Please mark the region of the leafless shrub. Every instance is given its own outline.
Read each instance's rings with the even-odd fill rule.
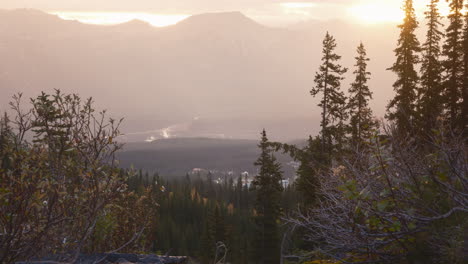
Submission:
[[[115,202],[126,189],[126,174],[119,170],[115,155],[122,145],[115,140],[120,134],[119,129],[120,121],[106,118],[106,111],[96,113],[92,106],[92,99],[83,102],[77,95],[65,95],[57,91],[52,95],[44,94],[31,101],[32,109],[23,110],[21,106],[21,95],[16,95],[10,105],[14,113],[12,120],[6,115],[1,119],[0,128],[0,263],[10,263],[19,259],[25,260],[45,254],[56,253],[64,254],[70,262],[76,259],[93,233],[98,220],[105,211],[104,209]]]
[[[437,132],[430,142],[421,146],[420,142],[413,142],[410,138],[398,138],[393,130],[388,129],[388,137],[375,137],[370,140],[364,155],[358,152],[363,162],[357,166],[355,161],[333,168],[330,173],[321,175],[320,201],[314,209],[299,212],[285,220],[308,231],[305,238],[319,244],[318,250],[343,262],[390,262],[408,255],[413,249],[415,242],[426,244],[438,258],[443,259],[452,254],[444,251],[442,244],[459,247],[461,242],[453,237],[453,229],[465,233],[468,209],[467,148],[463,138],[448,134],[443,130]],[[420,234],[432,233],[427,241],[418,241]],[[455,257],[462,262],[463,254]],[[459,263],[451,256],[453,263]],[[450,246],[444,250],[451,250]]]

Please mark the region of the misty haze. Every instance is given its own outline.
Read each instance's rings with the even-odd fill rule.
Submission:
[[[468,0],[259,0],[239,1],[217,0],[79,0],[1,0],[0,5],[0,263],[62,264],[66,263],[101,264],[327,264],[350,263],[403,264],[468,264]]]
[[[319,65],[322,39],[328,29],[339,39],[338,51],[343,55],[343,64],[349,68],[354,64],[355,48],[361,40],[368,45],[368,52],[374,59],[368,65],[373,74],[370,84],[375,87],[373,104],[377,116],[383,117],[386,104],[393,94],[391,87],[394,76],[386,70],[392,63],[392,51],[398,31],[394,25],[365,25],[342,21],[314,21],[300,23],[284,28],[264,26],[238,12],[203,14],[190,17],[172,26],[156,28],[145,22],[136,20],[118,25],[103,26],[82,24],[76,21],[65,21],[56,16],[36,10],[1,10],[0,40],[0,55],[4,63],[0,71],[1,95],[1,105],[4,106],[15,92],[21,91],[28,97],[37,96],[39,91],[52,91],[56,89],[80,94],[83,98],[92,96],[99,103],[99,107],[111,111],[113,115],[125,117],[124,131],[129,141],[141,141],[153,137],[162,138],[162,129],[174,126],[169,136],[255,139],[262,128],[268,129],[276,139],[286,140],[299,139],[318,132],[320,112],[315,107],[317,100],[307,95],[313,84],[314,72]]]

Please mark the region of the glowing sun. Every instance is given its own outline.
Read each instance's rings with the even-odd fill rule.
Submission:
[[[362,22],[370,24],[380,23],[387,22],[398,22],[403,20],[404,16],[404,12],[400,7],[390,3],[375,1],[376,2],[362,4],[351,7],[348,11],[354,18]]]
[[[363,0],[362,2],[349,8],[348,12],[350,16],[357,20],[367,24],[373,24],[389,22],[401,22],[404,18],[405,14],[402,8],[402,1],[388,0]],[[424,12],[428,10],[427,4],[430,2],[426,0],[415,0],[414,5],[416,16],[421,21],[425,18]],[[450,7],[446,1],[440,1],[438,5],[439,11],[442,16],[447,16],[450,12]],[[461,12],[467,12],[465,10]]]

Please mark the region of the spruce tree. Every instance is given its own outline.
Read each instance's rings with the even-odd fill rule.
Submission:
[[[223,214],[222,213],[219,205],[216,205],[214,212],[213,220],[214,228],[214,236],[215,242],[221,242],[226,243],[226,228]]]
[[[3,116],[0,116],[0,154],[4,147],[6,147],[8,141],[9,142],[13,137],[12,129],[10,126],[10,121],[8,116],[7,113],[4,113]]]
[[[315,85],[310,92],[313,97],[322,92],[323,97],[318,106],[322,108],[321,134],[322,140],[322,151],[328,154],[330,160],[333,153],[333,148],[334,142],[338,142],[338,148],[341,148],[344,135],[344,122],[346,118],[345,108],[346,104],[346,99],[344,95],[340,90],[341,86],[341,82],[344,78],[343,76],[348,70],[337,63],[342,58],[334,52],[337,46],[335,38],[327,32],[324,41],[323,39],[322,64],[316,74],[314,81]]]
[[[308,143],[306,147],[302,151],[298,158],[300,165],[297,171],[298,178],[296,181],[297,190],[301,193],[303,198],[303,202],[305,206],[313,206],[317,202],[318,198],[317,194],[320,186],[320,183],[318,177],[321,173],[325,172],[328,168],[327,157],[325,153],[321,151],[321,141],[319,137],[315,138],[309,137]]]
[[[451,12],[449,16],[448,16],[450,23],[446,31],[446,40],[443,49],[443,54],[445,57],[443,64],[445,72],[444,87],[444,97],[446,100],[447,118],[451,128],[456,129],[461,127],[462,104],[461,103],[462,93],[465,73],[464,69],[463,24],[463,17],[462,13],[463,5],[463,0],[451,0],[450,4]]]
[[[205,227],[204,225],[203,233],[200,240],[200,250],[199,255],[203,263],[207,263],[211,262],[214,257],[216,241],[215,240],[215,232],[214,213],[212,208],[208,205],[209,207],[204,219]]]
[[[416,72],[415,67],[419,59],[418,54],[421,50],[419,42],[415,34],[418,24],[416,18],[412,0],[406,0],[404,4],[405,18],[403,24],[398,26],[401,30],[397,48],[394,50],[397,58],[395,64],[390,68],[397,76],[397,80],[393,86],[396,94],[387,107],[388,112],[387,116],[390,120],[394,121],[399,131],[406,135],[413,127],[416,116],[416,111],[415,104],[417,97],[417,90],[419,79],[418,73]]]
[[[255,263],[272,264],[280,263],[280,235],[278,223],[281,211],[280,206],[281,193],[283,189],[281,183],[282,177],[281,166],[277,161],[270,146],[265,130],[263,129],[261,141],[259,145],[261,152],[260,156],[254,164],[260,167],[259,172],[253,183],[256,193],[256,198],[255,209],[256,213],[255,220],[256,230],[254,246],[254,253]]]
[[[242,205],[243,205],[242,195],[243,193],[243,189],[242,176],[239,176],[237,180],[237,182],[235,192],[235,201],[234,203],[235,207],[240,209],[241,210],[243,209]]]
[[[7,113],[4,113],[4,117],[0,117],[0,158],[1,156],[0,163],[0,171],[6,171],[6,169],[10,167],[11,160],[7,150],[12,145],[14,137],[13,129],[10,125],[10,121],[8,116]]]
[[[466,9],[465,16],[464,40],[464,83],[462,93],[463,102],[462,105],[462,120],[461,118],[462,129],[464,129],[465,137],[468,141],[468,3],[467,1],[465,8]]]
[[[348,107],[350,118],[351,141],[352,140],[351,146],[360,147],[366,138],[370,138],[372,131],[376,127],[376,123],[373,119],[372,109],[369,106],[369,100],[372,99],[372,94],[367,83],[370,77],[371,73],[367,71],[367,62],[370,60],[367,56],[366,50],[362,42],[357,49],[358,56],[355,57],[356,61],[354,75],[355,73],[355,80],[351,85],[349,92],[349,100]]]
[[[440,59],[441,53],[440,43],[443,37],[443,33],[438,29],[443,25],[440,21],[441,17],[438,8],[439,0],[432,0],[428,6],[429,10],[425,12],[427,21],[428,30],[426,36],[426,41],[422,48],[423,52],[421,70],[421,87],[419,92],[418,107],[420,122],[419,126],[425,134],[435,127],[438,117],[441,117],[443,112],[442,83],[442,71],[443,73],[442,63]]]

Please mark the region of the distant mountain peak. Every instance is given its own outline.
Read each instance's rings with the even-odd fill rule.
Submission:
[[[79,23],[76,21],[70,21],[64,20],[57,15],[48,13],[37,9],[23,8],[21,9],[16,9],[8,10],[0,9],[0,19],[2,22],[5,29],[14,25],[17,31],[21,29],[28,31],[35,29],[36,30],[40,28],[43,30],[52,30],[48,27],[65,26],[72,25],[76,25]]]
[[[193,14],[192,18],[213,17],[223,18],[242,19],[246,19],[251,20],[241,12],[239,11],[232,11],[230,12],[215,12],[205,13],[194,15]]]
[[[255,23],[256,25],[256,22],[246,16],[242,13],[238,11],[235,11],[231,12],[223,12],[205,13],[191,16],[185,21],[205,21],[212,22],[216,21],[235,22],[242,22]]]
[[[206,13],[194,15],[184,20],[176,25],[183,26],[191,25],[197,27],[205,27],[209,26],[218,27],[228,27],[249,26],[260,27],[261,25],[256,22],[242,13],[238,11],[231,12],[226,12]]]
[[[134,19],[120,24],[122,27],[122,25],[131,26],[152,26],[147,22],[142,20],[136,19]]]
[[[137,30],[135,31],[145,30],[149,30],[154,28],[150,23],[138,19],[134,19],[120,24],[115,25],[111,25],[111,27],[118,29],[122,29],[132,31]]]
[[[42,18],[59,20],[60,19],[57,15],[52,15],[43,11],[37,9],[27,8],[20,8],[18,9],[10,9],[12,10],[4,9],[0,9],[0,14],[14,16],[21,18],[25,17],[37,19],[38,18]]]

